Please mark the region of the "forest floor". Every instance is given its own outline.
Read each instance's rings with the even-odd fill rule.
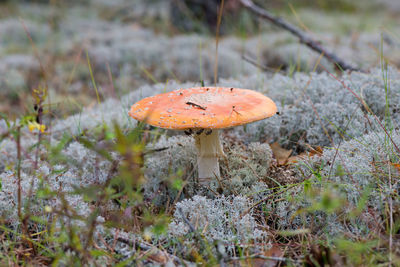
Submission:
[[[400,266],[400,124],[400,9],[396,1],[321,1],[311,4],[307,1],[281,3],[277,0],[263,7],[285,19],[362,71],[339,71],[330,61],[310,49],[289,33],[258,19],[238,5],[227,5],[217,42],[213,29],[202,22],[185,19],[179,24],[170,16],[169,1],[111,1],[95,0],[81,3],[77,0],[67,4],[54,1],[47,3],[18,2],[0,3],[0,185],[0,265],[19,266],[59,265],[176,266],[293,266],[345,266]],[[192,136],[139,123],[128,115],[129,108],[142,98],[183,88],[203,86],[248,88],[261,92],[275,101],[280,114],[265,120],[221,131],[221,139],[226,158],[220,160],[221,179],[204,186],[197,182],[196,147]],[[182,30],[184,23],[196,24],[195,31]]]

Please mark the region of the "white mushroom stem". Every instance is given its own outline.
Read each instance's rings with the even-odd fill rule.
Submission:
[[[198,176],[200,185],[205,185],[209,183],[211,179],[216,179],[216,177],[220,177],[219,163],[218,161],[219,157],[224,157],[225,155],[222,148],[219,137],[219,130],[212,130],[211,134],[209,130],[205,129],[201,134],[196,134],[195,137],[196,145],[198,152],[197,160],[198,168]]]

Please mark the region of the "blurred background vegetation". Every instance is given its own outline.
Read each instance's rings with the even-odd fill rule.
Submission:
[[[204,38],[195,42],[187,40],[188,45],[203,45],[204,49],[213,45],[217,21],[219,0],[202,1],[198,0],[142,1],[138,0],[128,1],[56,1],[22,1],[11,0],[1,1],[0,12],[0,29],[2,37],[0,48],[1,97],[6,100],[0,105],[0,111],[14,117],[19,111],[28,109],[27,100],[31,88],[41,86],[44,81],[51,92],[53,102],[62,106],[57,116],[76,112],[80,107],[90,105],[95,93],[90,87],[91,80],[87,65],[86,51],[94,64],[93,74],[100,87],[110,87],[110,80],[108,68],[100,58],[106,58],[116,92],[120,95],[129,91],[141,84],[143,80],[164,82],[168,79],[193,80],[193,77],[175,73],[172,67],[160,73],[152,71],[154,64],[149,58],[140,60],[137,55],[141,51],[121,51],[123,45],[115,42],[135,42],[135,38],[144,40],[142,35],[134,36],[134,31],[149,30],[160,41],[163,36],[174,38],[179,41],[179,36],[196,34]],[[398,36],[392,35],[399,23],[397,14],[399,9],[397,2],[380,0],[354,1],[344,0],[288,1],[255,1],[277,15],[279,15],[325,42],[339,52],[342,46],[354,46],[355,51],[359,50],[358,41],[365,43],[379,51],[379,32],[383,29],[382,38],[392,46],[398,46]],[[296,55],[290,56],[281,47],[282,43],[297,43],[291,36],[277,38],[275,34],[283,31],[260,20],[241,7],[238,0],[226,0],[219,34],[224,38],[236,37],[243,43],[242,48],[234,48],[239,55],[244,53],[246,41],[261,33],[271,42],[250,48],[254,58],[258,63],[277,69],[295,65]],[[365,55],[355,54],[354,61],[369,66],[376,64],[377,60],[369,58]],[[123,31],[132,32],[129,38],[117,40],[111,36]],[[118,85],[122,68],[130,77],[126,77],[124,85]],[[105,88],[101,93],[101,97],[109,97],[111,91]],[[391,58],[396,64],[400,61],[396,52]],[[380,54],[370,47],[370,54]],[[224,77],[236,75],[238,73],[228,73]],[[196,80],[212,78],[199,76]],[[133,66],[133,70],[127,70],[127,65]],[[98,42],[104,43],[96,50]],[[305,64],[298,62],[303,70]],[[96,65],[99,60],[102,67]],[[178,62],[185,59],[174,59]]]

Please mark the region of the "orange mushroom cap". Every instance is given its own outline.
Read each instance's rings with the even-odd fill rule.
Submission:
[[[196,88],[182,89],[157,95],[143,99],[132,106],[129,115],[135,119],[162,128],[182,130],[192,128],[215,129],[232,127],[260,120],[272,116],[277,113],[277,108],[274,102],[269,98],[256,91],[246,89],[215,87],[198,87]]]

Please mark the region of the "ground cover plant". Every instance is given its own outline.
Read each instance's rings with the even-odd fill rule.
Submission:
[[[272,1],[268,4],[258,1],[260,7],[280,15],[360,70],[344,72],[323,56],[311,50],[289,33],[260,20],[235,0],[213,1],[219,9],[205,16],[206,6],[197,1],[129,1],[0,1],[0,177],[0,265],[11,266],[197,266],[400,266],[400,260],[400,124],[399,22],[397,1]],[[182,132],[160,129],[132,119],[128,114],[131,105],[143,98],[165,92],[202,85],[247,88],[261,92],[275,101],[280,113],[268,119],[222,131],[222,144],[226,157],[220,159],[221,177],[208,186],[197,182],[196,147],[193,138]]]

